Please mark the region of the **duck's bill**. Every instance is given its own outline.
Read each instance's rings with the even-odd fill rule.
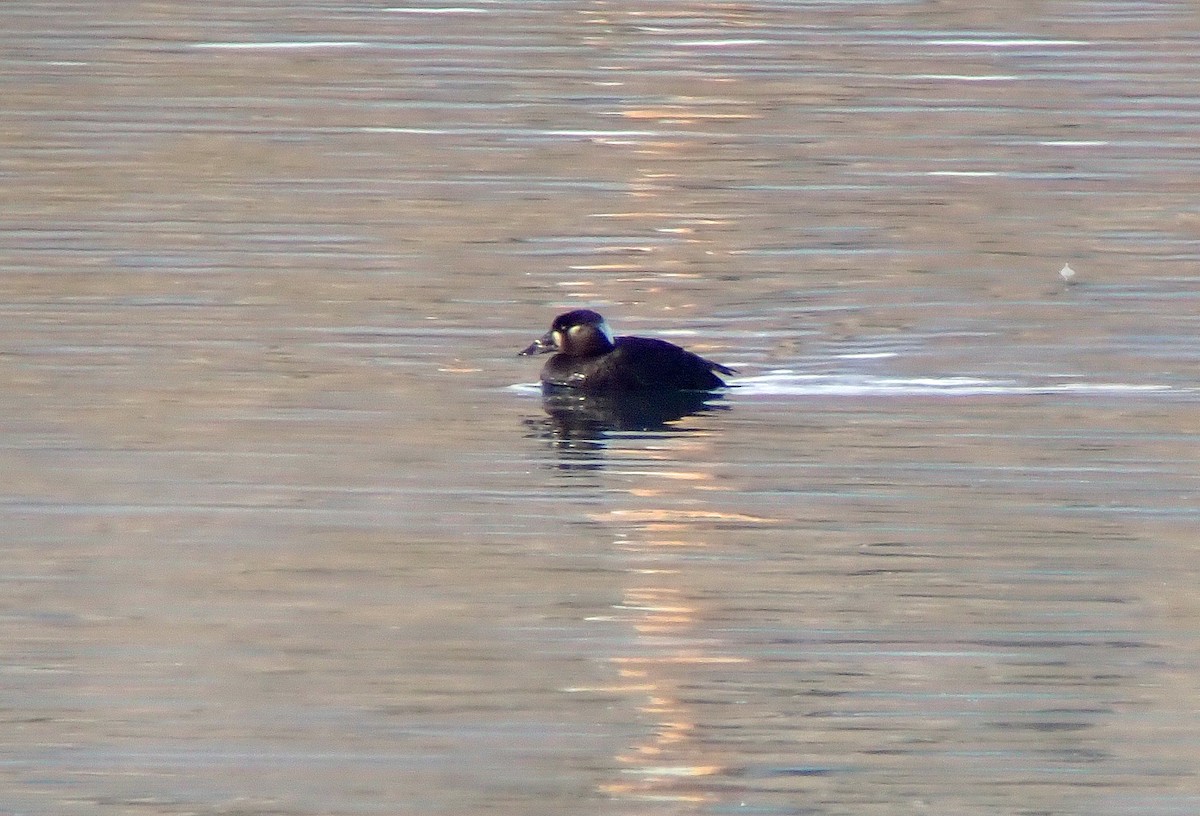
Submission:
[[[551,331],[549,332],[518,353],[518,356],[529,356],[533,355],[554,352],[558,350]]]

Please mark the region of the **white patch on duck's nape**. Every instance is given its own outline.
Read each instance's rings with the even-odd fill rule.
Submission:
[[[607,341],[610,346],[614,344],[614,336],[606,321],[602,320],[596,327],[597,331],[606,338]]]

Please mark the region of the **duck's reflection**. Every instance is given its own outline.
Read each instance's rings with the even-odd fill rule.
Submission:
[[[673,424],[684,418],[729,410],[722,393],[709,391],[661,391],[591,394],[564,387],[545,386],[543,390],[544,417],[528,418],[524,422],[532,437],[547,441],[558,456],[560,467],[573,470],[595,469],[602,465],[611,435],[618,432],[687,433],[689,429]]]
[[[588,394],[569,388],[548,387],[543,390],[543,407],[557,429],[572,437],[601,434],[612,431],[650,431],[667,429],[671,423],[693,415],[728,409],[727,405],[721,405],[722,393],[709,391],[656,391]]]

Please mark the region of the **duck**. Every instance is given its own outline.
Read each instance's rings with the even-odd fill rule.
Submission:
[[[547,333],[520,352],[519,356],[554,353],[542,369],[541,380],[544,389],[571,389],[579,393],[643,392],[657,391],[709,391],[727,386],[717,374],[734,375],[736,370],[702,357],[661,339],[632,336],[614,336],[603,316],[589,309],[579,309],[557,315]]]

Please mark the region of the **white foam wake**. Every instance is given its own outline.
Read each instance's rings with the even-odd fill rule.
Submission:
[[[1028,395],[1062,393],[1094,393],[1109,394],[1175,391],[1170,385],[1108,382],[1093,382],[1064,378],[1028,382],[960,376],[938,377],[896,377],[846,374],[803,374],[788,370],[779,370],[756,376],[735,379],[730,385],[737,385],[737,393],[744,395],[905,396],[938,395],[949,396],[1002,395]]]

